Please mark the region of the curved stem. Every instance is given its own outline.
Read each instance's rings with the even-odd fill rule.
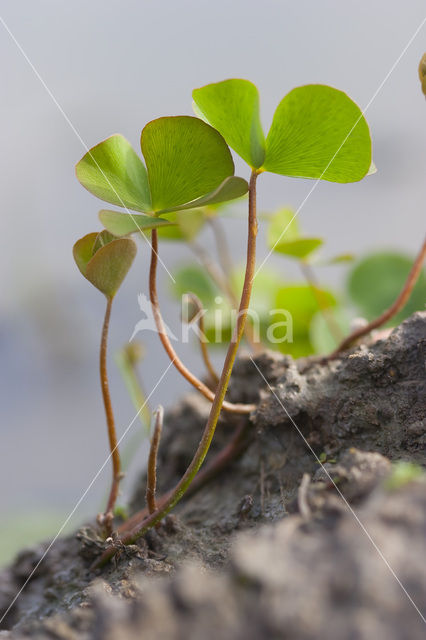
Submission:
[[[205,337],[204,314],[204,309],[200,300],[194,293],[191,292],[186,294],[196,308],[199,316],[198,324],[200,332],[198,336],[201,352],[204,363],[214,385],[216,386],[219,382],[219,378],[209,356],[207,345],[207,341]]]
[[[174,349],[167,334],[162,317],[159,302],[156,285],[156,275],[158,256],[158,240],[157,229],[152,229],[151,247],[152,245],[149,281],[149,287],[151,304],[154,318],[159,336],[164,348],[174,365],[184,378],[206,397],[212,403],[216,395],[186,367],[180,359]],[[223,404],[223,409],[229,412],[234,413],[247,414],[254,410],[255,405],[235,404],[225,401]]]
[[[128,352],[139,344],[133,341],[120,350],[116,356],[116,361],[128,392],[135,409],[139,412],[139,417],[145,432],[149,435],[149,429],[151,418],[151,412],[146,399],[146,395],[137,367],[137,359]]]
[[[111,455],[113,476],[110,492],[105,513],[99,518],[99,522],[105,527],[108,534],[112,531],[113,512],[119,491],[119,485],[121,478],[121,465],[116,433],[114,417],[109,389],[107,369],[107,346],[110,316],[111,316],[112,298],[108,298],[107,303],[102,331],[100,351],[100,377],[103,400],[105,410],[108,432],[109,443]]]
[[[236,428],[230,441],[200,470],[187,490],[185,494],[185,498],[193,495],[201,488],[222,471],[229,463],[240,455],[247,445],[247,440],[246,435],[249,424],[248,422],[243,422]],[[144,508],[133,515],[119,527],[117,532],[121,540],[127,533],[131,531],[149,515],[148,508]],[[170,496],[173,490],[171,490],[162,495],[157,501],[159,509]]]
[[[157,458],[158,450],[160,442],[163,422],[164,409],[160,404],[156,412],[156,417],[153,435],[151,440],[151,444],[149,454],[147,472],[147,478],[146,499],[148,510],[150,514],[155,512],[157,508],[156,497],[156,480]]]
[[[253,170],[250,178],[249,191],[249,212],[246,268],[237,321],[233,335],[227,351],[223,368],[219,383],[210,412],[209,417],[196,452],[184,475],[161,507],[140,523],[122,539],[123,543],[127,544],[135,541],[164,518],[179,501],[188,489],[201,466],[206,456],[213,438],[222,407],[240,342],[243,335],[245,322],[247,316],[255,270],[256,243],[257,229],[256,204],[256,188],[257,172]],[[114,554],[114,549],[109,549],[101,557],[97,564],[103,564]]]
[[[426,238],[413,264],[412,268],[404,285],[400,293],[394,303],[383,313],[377,318],[365,326],[355,331],[342,341],[339,345],[326,359],[329,360],[339,355],[343,351],[349,348],[355,341],[386,323],[404,307],[410,296],[417,280],[421,272],[423,263],[426,257]]]

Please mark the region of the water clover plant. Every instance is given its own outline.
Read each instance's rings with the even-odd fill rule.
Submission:
[[[199,221],[195,216],[194,207],[202,207],[241,197],[247,192],[248,186],[246,180],[234,176],[234,164],[228,147],[220,134],[209,125],[194,117],[179,116],[157,119],[147,124],[141,132],[141,148],[146,164],[146,168],[126,139],[119,135],[112,136],[91,149],[76,166],[77,179],[93,194],[109,202],[120,204],[127,209],[127,214],[103,209],[98,216],[108,231],[117,236],[125,236],[131,233],[151,230],[151,261],[149,283],[150,298],[159,337],[170,359],[181,374],[211,402],[215,394],[185,366],[174,349],[165,328],[160,309],[156,285],[158,257],[158,228],[174,225],[177,235],[191,239],[191,233],[186,216],[194,229],[199,229]],[[235,405],[225,401],[222,406],[225,410],[238,413],[248,413],[254,408],[250,405]],[[130,208],[146,212],[142,214],[131,214]],[[168,214],[171,219],[163,218]]]
[[[105,529],[107,533],[111,533],[114,507],[118,496],[121,473],[121,464],[117,440],[114,417],[109,388],[107,369],[107,342],[112,303],[117,292],[131,266],[136,254],[136,244],[129,238],[116,238],[105,230],[100,233],[96,232],[90,233],[76,242],[73,248],[74,259],[83,276],[105,295],[107,301],[101,339],[100,354],[100,379],[107,424],[113,471],[112,483],[105,513],[98,517],[99,522]]]
[[[150,298],[160,337],[167,352],[176,366],[212,403],[208,419],[198,447],[183,477],[167,495],[157,501],[157,507],[135,515],[118,530],[123,543],[130,543],[161,521],[191,486],[208,452],[222,408],[241,413],[252,411],[255,406],[226,403],[225,398],[233,366],[244,331],[255,274],[256,240],[258,223],[256,209],[256,186],[259,175],[267,171],[287,176],[320,179],[343,183],[361,180],[369,172],[371,165],[371,140],[367,124],[358,106],[344,93],[328,86],[310,85],[296,88],[284,97],[276,110],[269,133],[265,137],[261,126],[258,90],[247,80],[233,79],[196,89],[193,93],[195,111],[200,118],[182,116],[158,119],[148,123],[141,133],[141,148],[146,168],[126,139],[115,135],[95,147],[77,164],[77,177],[84,186],[95,195],[108,202],[125,208],[127,213],[101,211],[100,219],[110,233],[125,237],[131,232],[151,230],[151,261],[149,277]],[[181,363],[177,364],[175,354],[165,335],[156,288],[156,272],[158,256],[158,229],[176,223],[169,214],[223,202],[244,195],[248,190],[248,214],[247,257],[236,323],[228,346],[219,380],[214,392],[201,383]],[[249,181],[234,176],[234,166],[228,145],[247,163],[251,171]],[[109,548],[99,562],[107,560],[115,551]]]

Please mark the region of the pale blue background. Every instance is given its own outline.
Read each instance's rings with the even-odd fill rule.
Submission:
[[[0,164],[2,207],[1,260],[2,288],[0,307],[1,409],[0,471],[1,509],[0,548],[5,556],[19,542],[17,524],[22,540],[32,541],[45,521],[53,532],[55,522],[70,511],[106,456],[107,445],[97,372],[98,344],[103,300],[78,273],[70,253],[76,238],[96,228],[99,203],[76,182],[73,166],[85,150],[4,28],[0,26],[1,77]],[[191,89],[203,84],[234,76],[250,78],[260,88],[263,120],[267,128],[278,101],[295,85],[315,82],[328,83],[346,91],[364,108],[426,14],[425,2],[413,0],[409,3],[265,0],[104,1],[4,1],[0,4],[1,15],[88,146],[115,132],[122,132],[137,148],[141,128],[148,120],[162,115],[191,114]],[[424,231],[426,144],[426,105],[418,87],[417,64],[426,46],[426,31],[424,27],[366,113],[373,135],[377,174],[356,185],[320,184],[304,207],[299,219],[310,234],[327,235],[329,255],[341,251],[364,252],[375,247],[393,247],[415,253]],[[118,297],[111,328],[112,351],[128,339],[138,318],[137,293],[146,290],[147,250],[143,245],[136,265]],[[313,183],[265,175],[259,182],[259,208],[266,210],[285,204],[299,206]],[[147,363],[143,370],[146,389],[151,390],[168,363],[154,335],[147,335]],[[134,413],[115,368],[110,369],[119,430],[127,426]],[[111,473],[108,466],[74,517],[72,525],[97,511]],[[171,370],[153,397],[153,403],[172,403],[188,386]],[[227,221],[235,258],[244,258],[244,219]],[[161,254],[170,269],[185,257],[186,250],[169,244]],[[201,370],[197,351],[186,346],[181,352],[192,367]],[[164,302],[168,324],[178,327],[177,306]],[[267,262],[291,278],[292,267],[278,258]],[[344,272],[328,270],[324,280],[337,284]],[[160,269],[162,295],[168,294],[168,275]],[[237,172],[247,177],[247,168],[237,160]],[[259,259],[267,252],[260,235]],[[139,454],[135,467],[143,465],[143,452]]]

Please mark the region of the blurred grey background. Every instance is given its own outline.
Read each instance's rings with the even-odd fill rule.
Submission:
[[[0,25],[2,95],[1,106],[1,166],[2,224],[0,328],[1,394],[0,486],[1,492],[0,562],[4,561],[19,545],[53,533],[83,493],[107,455],[107,441],[97,373],[99,336],[104,306],[103,298],[79,274],[71,256],[71,246],[79,236],[98,228],[97,213],[102,205],[74,179],[74,166],[85,149],[4,27]],[[190,114],[192,88],[230,77],[250,78],[260,88],[263,123],[267,129],[278,101],[294,86],[307,83],[327,83],[346,91],[361,107],[365,107],[425,16],[424,1],[413,0],[409,3],[287,0],[197,0],[60,2],[52,0],[1,2],[1,16],[88,147],[119,131],[138,148],[140,131],[146,122],[161,115]],[[396,248],[415,254],[424,232],[426,145],[426,105],[419,88],[417,65],[426,47],[426,26],[415,39],[367,111],[378,173],[352,186],[320,183],[303,207],[299,218],[307,233],[327,236],[327,255],[345,251],[361,254],[375,248]],[[139,317],[137,293],[146,291],[147,249],[142,243],[137,260],[116,301],[111,328],[111,354],[128,340]],[[268,211],[285,204],[298,208],[310,190],[313,182],[266,175],[259,182],[259,209]],[[154,387],[168,363],[155,335],[145,334],[147,356],[142,373],[148,393]],[[99,511],[111,475],[108,464],[71,520],[70,527]],[[135,414],[115,365],[110,362],[111,384],[119,432],[123,431]],[[151,404],[171,405],[188,387],[171,369],[152,396]],[[245,219],[240,207],[241,216],[226,220],[236,261],[244,258]],[[167,295],[171,285],[166,271],[159,272],[166,319],[171,327],[178,327],[178,307]],[[162,248],[162,257],[169,270],[189,257],[185,248],[169,243]],[[186,346],[179,350],[191,367],[202,372],[197,349]],[[266,263],[290,279],[294,274],[289,263],[273,257]],[[344,268],[321,272],[326,281],[337,285],[344,276]],[[144,465],[144,450],[134,460],[133,474]],[[247,167],[236,159],[237,174],[247,177]],[[268,252],[260,234],[259,262]]]

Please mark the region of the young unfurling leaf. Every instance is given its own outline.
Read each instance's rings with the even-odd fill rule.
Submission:
[[[73,255],[80,272],[100,291],[109,299],[113,298],[128,272],[134,259],[137,250],[134,241],[128,238],[115,238],[106,231],[99,233],[95,232],[88,234],[76,242],[73,248]]]

